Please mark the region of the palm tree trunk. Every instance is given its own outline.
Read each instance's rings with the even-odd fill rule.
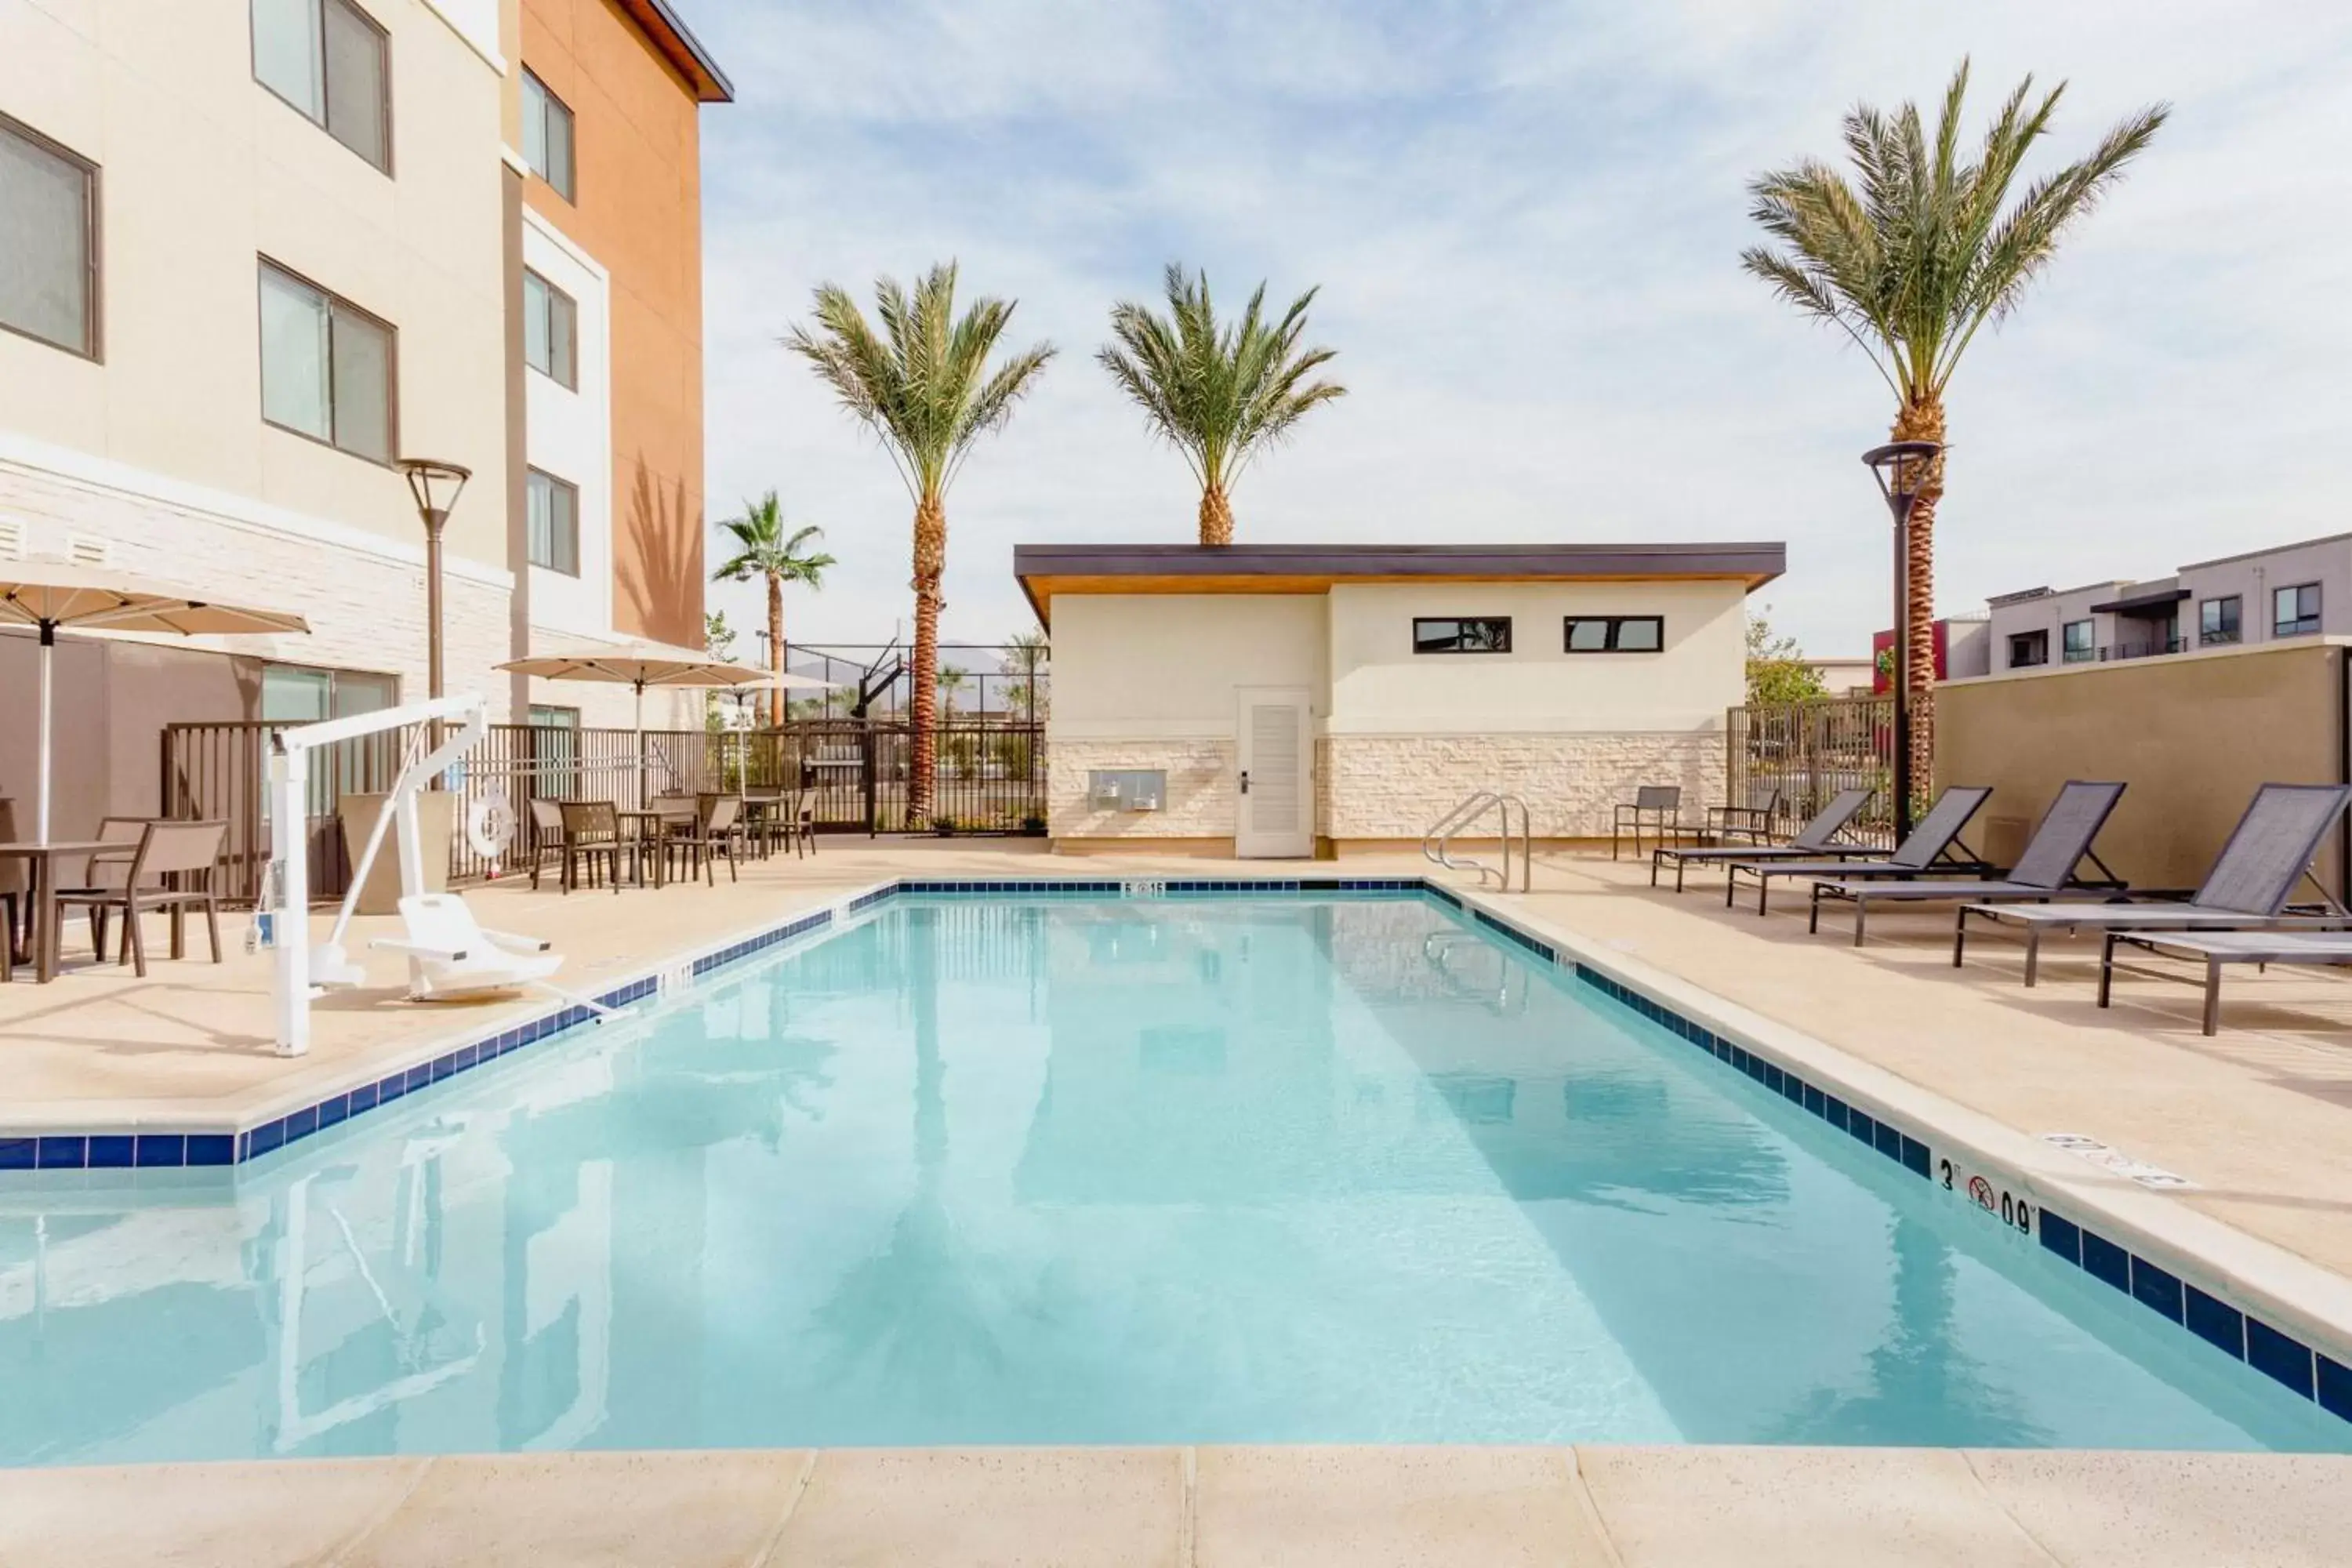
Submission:
[[[913,559],[916,607],[911,677],[911,738],[906,827],[911,830],[928,826],[932,800],[936,742],[938,624],[940,611],[947,523],[942,502],[935,493],[926,493],[919,501],[914,522]]]
[[[1934,585],[1934,527],[1937,508],[1943,492],[1944,458],[1938,454],[1910,512],[1906,563],[1907,617],[1901,634],[1910,696],[1911,770],[1914,791],[1932,799],[1935,777],[1935,699],[1934,630],[1936,616]],[[1892,439],[1944,442],[1946,431],[1945,411],[1939,400],[1932,395],[1904,406],[1893,426]]]
[[[1205,546],[1224,546],[1233,543],[1234,516],[1225,490],[1220,482],[1211,481],[1203,489],[1198,512],[1199,542]]]
[[[783,635],[782,581],[778,574],[767,574],[768,602],[767,609],[772,672],[782,674],[786,665]],[[785,721],[785,692],[779,684],[771,692],[770,715],[772,727],[781,728]]]

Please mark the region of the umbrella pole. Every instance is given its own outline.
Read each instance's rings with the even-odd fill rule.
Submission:
[[[50,818],[52,757],[53,693],[52,689],[55,624],[45,619],[39,626],[38,669],[38,773],[36,815],[36,842],[46,845],[50,839]]]
[[[643,710],[644,682],[640,680],[633,683],[635,690],[635,809],[642,810],[646,807],[645,770],[646,763],[644,741]]]

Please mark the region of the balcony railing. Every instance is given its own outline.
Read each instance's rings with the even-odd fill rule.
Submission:
[[[2187,646],[2183,638],[2176,637],[2140,643],[2126,643],[2102,647],[2097,655],[2101,660],[2122,660],[2161,656],[2183,651]]]

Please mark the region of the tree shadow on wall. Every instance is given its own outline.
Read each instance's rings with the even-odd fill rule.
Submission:
[[[647,637],[688,647],[702,647],[703,518],[690,502],[682,479],[664,490],[641,456],[637,458],[622,526],[627,547],[616,550],[615,582],[626,611],[621,618],[625,626],[633,626]]]

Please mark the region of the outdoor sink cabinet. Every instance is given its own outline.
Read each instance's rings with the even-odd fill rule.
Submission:
[[[1015,548],[1014,574],[1053,640],[1055,694],[1048,724],[1049,834],[1063,851],[1136,847],[1265,858],[1328,856],[1411,846],[1470,792],[1492,788],[1525,797],[1538,839],[1605,839],[1612,807],[1643,784],[1680,784],[1693,822],[1726,788],[1725,713],[1745,699],[1745,597],[1785,569],[1781,542],[1516,545],[1025,545]],[[1093,786],[1106,773],[1163,773],[1159,809],[1125,811]]]

